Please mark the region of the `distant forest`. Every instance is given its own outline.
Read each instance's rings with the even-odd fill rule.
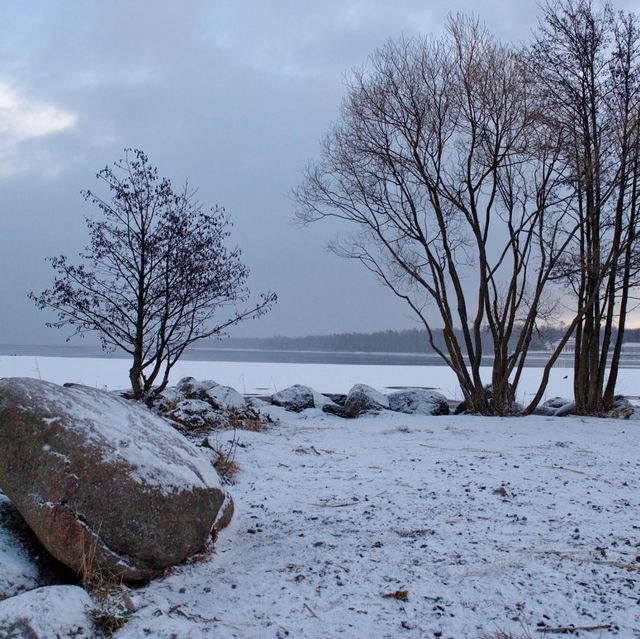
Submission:
[[[228,338],[222,342],[218,341],[202,343],[201,347],[217,348],[304,351],[411,353],[429,353],[433,352],[428,342],[426,332],[419,329],[407,329],[405,330],[389,330],[370,333],[348,333],[299,337],[289,337],[279,336],[267,338]],[[544,350],[547,345],[561,338],[565,329],[561,327],[546,327],[534,336],[533,350]],[[625,343],[640,342],[640,329],[625,329]],[[441,331],[434,331],[434,338],[437,345],[444,348]],[[484,347],[488,353],[491,346],[490,335],[485,331]]]

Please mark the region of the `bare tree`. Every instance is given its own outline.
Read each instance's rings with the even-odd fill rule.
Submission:
[[[569,205],[566,213],[580,227],[557,271],[574,296],[577,307],[585,310],[576,323],[575,335],[574,390],[577,408],[580,413],[598,413],[612,409],[627,314],[638,270],[637,246],[640,163],[640,32],[636,15],[615,12],[609,4],[595,6],[590,0],[563,0],[545,5],[538,35],[529,57],[542,103],[546,126],[556,133],[559,174],[563,175]]]
[[[249,270],[240,262],[240,250],[225,248],[231,222],[222,208],[204,210],[187,184],[177,192],[167,178],[160,178],[143,151],[126,149],[124,158],[101,170],[96,176],[110,191],[110,199],[91,191],[83,192],[85,199],[100,208],[101,219],[86,219],[91,241],[80,255],[81,262],[74,266],[64,255],[50,259],[56,275],[52,287],[37,295],[29,295],[39,307],[56,310],[58,319],[47,324],[58,328],[73,326],[76,334],[97,331],[104,349],[120,348],[133,357],[130,379],[134,397],[151,401],[166,387],[171,369],[187,348],[197,340],[218,336],[228,327],[267,312],[277,297],[272,293],[263,294],[253,305],[245,306],[249,293],[245,285]]]
[[[371,56],[368,67],[353,74],[338,123],[324,140],[320,161],[308,168],[302,185],[294,192],[298,218],[306,223],[333,216],[349,222],[354,233],[332,245],[337,254],[359,260],[394,292],[407,302],[425,326],[431,346],[455,372],[468,408],[482,414],[507,414],[517,409],[513,401],[537,322],[547,320],[555,309],[550,286],[563,252],[577,230],[577,223],[567,224],[564,186],[556,166],[559,152],[554,129],[540,125],[540,104],[522,55],[494,40],[475,20],[459,17],[451,19],[443,39],[404,39],[389,43]],[[487,359],[482,347],[484,331],[490,332],[492,372],[490,390],[481,379],[481,367]],[[439,349],[428,305],[435,307],[446,347]],[[551,358],[555,362],[568,333]]]

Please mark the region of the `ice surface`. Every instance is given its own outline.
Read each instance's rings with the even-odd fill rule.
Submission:
[[[461,398],[455,375],[445,366],[397,366],[225,362],[181,361],[172,370],[171,383],[175,384],[183,377],[192,376],[198,379],[215,379],[218,383],[230,386],[243,394],[269,395],[295,384],[303,384],[323,393],[346,393],[354,384],[363,383],[385,392],[394,387],[428,387],[439,391],[449,398]],[[117,389],[127,386],[129,360],[117,359],[11,356],[0,356],[0,377],[19,376],[37,377],[58,383],[75,382],[99,388]],[[557,368],[552,371],[545,398],[557,395],[571,397],[573,390],[573,369]],[[518,402],[525,403],[535,391],[542,373],[541,368],[528,368],[524,370],[517,398]],[[640,387],[640,369],[620,369],[617,392],[636,396]],[[485,367],[482,371],[484,381],[490,384],[491,370]]]

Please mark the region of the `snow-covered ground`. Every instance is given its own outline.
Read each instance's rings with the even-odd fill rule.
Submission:
[[[640,526],[638,516],[640,430],[637,422],[572,418],[422,417],[388,413],[347,421],[312,410],[296,416],[272,406],[267,410],[282,421],[268,432],[240,432],[236,459],[241,469],[232,488],[237,510],[230,528],[221,533],[214,556],[178,569],[136,592],[139,611],[118,635],[122,638],[162,637],[317,638],[477,637],[497,629],[535,632],[540,626],[587,626],[612,624],[613,630],[584,634],[590,637],[640,637]],[[407,602],[383,595],[407,590]]]
[[[119,639],[148,638],[348,638],[447,637],[476,639],[499,630],[542,637],[541,627],[606,626],[610,629],[580,632],[579,637],[640,637],[640,525],[638,514],[640,487],[640,422],[572,417],[485,418],[469,416],[414,416],[386,412],[349,421],[311,409],[297,415],[266,404],[260,408],[280,421],[265,432],[239,431],[235,458],[240,468],[231,487],[237,510],[230,527],[221,533],[212,556],[172,569],[166,576],[133,591],[137,612],[115,636]],[[454,383],[445,368],[380,367],[184,362],[175,374],[211,378],[247,393],[267,394],[293,383],[307,384],[322,391],[346,392],[353,382],[366,382],[380,389],[408,385],[433,386],[452,396]],[[73,381],[113,388],[126,385],[126,361],[49,359],[19,358],[1,357],[0,376],[30,375],[58,382]],[[569,371],[558,371],[548,395],[570,395]],[[623,371],[624,392],[635,392],[638,371]],[[216,434],[223,446],[235,436],[229,431]]]

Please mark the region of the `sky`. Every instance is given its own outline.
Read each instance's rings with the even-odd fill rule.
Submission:
[[[251,274],[249,282],[252,292],[277,291],[280,300],[269,315],[236,328],[234,336],[301,335],[411,328],[416,325],[409,310],[358,264],[338,258],[324,248],[342,229],[337,223],[322,223],[303,228],[293,222],[292,190],[300,181],[304,166],[319,156],[319,142],[337,116],[349,73],[390,37],[441,32],[448,12],[475,12],[499,38],[524,41],[535,24],[536,4],[528,0],[450,0],[446,2],[418,0],[270,0],[109,0],[4,0],[0,6],[0,130],[0,343],[48,344],[62,342],[68,333],[43,326],[48,317],[26,297],[47,287],[53,274],[44,258],[62,253],[74,257],[87,241],[84,216],[96,214],[80,195],[80,190],[95,187],[95,172],[122,156],[124,147],[142,148],[159,171],[178,185],[187,178],[204,204],[225,206],[233,222],[231,243],[240,247]],[[619,8],[634,8],[635,2],[621,1]]]

